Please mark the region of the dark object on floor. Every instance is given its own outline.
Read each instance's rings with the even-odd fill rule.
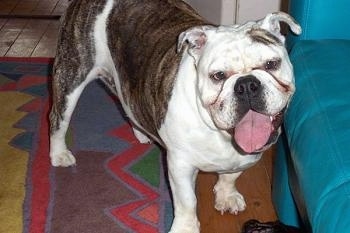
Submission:
[[[241,233],[304,233],[298,228],[294,227],[285,225],[279,221],[262,223],[256,220],[248,220],[248,221],[244,223]]]

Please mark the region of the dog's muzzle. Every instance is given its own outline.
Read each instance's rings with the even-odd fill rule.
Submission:
[[[264,104],[262,101],[262,95],[263,89],[260,81],[255,76],[249,75],[248,76],[242,77],[237,80],[234,89],[235,94],[238,100],[244,108],[245,113],[243,117],[236,125],[233,129],[229,130],[229,132],[232,136],[235,145],[237,145],[242,152],[248,154],[257,153],[263,151],[268,148],[268,146],[275,142],[279,134],[279,129],[283,119],[284,109],[276,114],[272,115],[269,115],[262,113]]]

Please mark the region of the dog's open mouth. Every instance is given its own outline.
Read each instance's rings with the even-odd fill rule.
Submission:
[[[231,132],[235,142],[240,148],[244,152],[248,154],[260,152],[264,150],[266,145],[268,145],[275,141],[278,135],[278,130],[282,122],[284,110],[272,116],[256,112],[250,109]]]

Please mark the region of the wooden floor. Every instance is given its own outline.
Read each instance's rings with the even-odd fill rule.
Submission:
[[[214,201],[213,188],[216,178],[216,174],[210,174],[200,173],[198,179],[197,187],[198,205],[198,212],[201,223],[202,233],[240,233],[241,226],[246,221],[253,218],[262,221],[272,221],[277,219],[271,201],[271,187],[272,167],[274,152],[273,148],[264,154],[262,160],[255,166],[244,172],[237,182],[238,190],[244,195],[247,205],[247,207],[245,211],[236,216],[226,213],[222,215],[214,209]],[[3,15],[26,15],[24,16],[33,15],[60,15],[64,10],[67,4],[67,0],[0,0],[0,41],[0,56],[25,57],[54,57],[56,48],[56,39],[58,34],[59,20],[45,20],[22,18],[4,18]]]
[[[31,15],[35,18],[44,16],[61,15],[67,5],[68,0],[0,0],[0,56],[17,57],[52,57],[55,55],[56,45],[56,39],[58,34],[59,20],[45,20],[31,19],[27,16]],[[13,18],[10,17],[18,16],[17,18]]]

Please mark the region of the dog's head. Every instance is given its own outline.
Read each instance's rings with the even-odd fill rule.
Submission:
[[[268,14],[264,19],[254,22],[249,22],[243,25],[212,27],[214,26],[204,26],[192,28],[182,33],[179,37],[178,50],[185,44],[189,45],[187,51],[193,58],[197,73],[197,89],[199,98],[198,105],[207,111],[204,115],[211,116],[208,125],[212,125],[231,134],[233,139],[233,144],[244,154],[258,153],[264,150],[274,143],[279,135],[283,114],[295,90],[293,71],[287,52],[284,46],[285,39],[280,30],[280,22],[282,21],[288,24],[293,32],[297,34],[301,34],[301,28],[290,16],[281,12]],[[202,116],[207,122],[208,117]]]

